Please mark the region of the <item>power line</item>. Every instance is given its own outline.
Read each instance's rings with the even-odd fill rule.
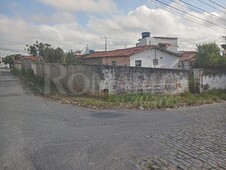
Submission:
[[[226,7],[223,6],[217,3],[212,0],[209,0],[209,1],[218,6],[224,9],[226,9]]]
[[[174,9],[166,8],[166,6],[162,4],[157,4],[157,6],[162,7],[167,10],[170,11],[174,11],[181,14],[181,12]],[[207,25],[204,23],[202,23],[198,20],[194,18],[195,19],[187,18],[189,20],[195,23],[199,23],[197,24],[205,26]],[[151,3],[151,4],[155,3],[151,1],[139,0],[141,1],[147,4],[147,5]],[[216,28],[211,25],[209,26],[213,27],[208,29],[213,29],[217,30],[217,28]],[[152,0],[154,1],[156,0]],[[156,6],[156,3],[155,4]]]
[[[225,12],[221,10],[216,7],[205,2],[201,0],[197,0],[200,2],[214,9],[219,10],[219,11],[224,13]]]
[[[215,26],[224,30],[226,30],[226,28],[211,22],[201,18],[188,12],[187,12],[176,7],[174,7],[170,5],[159,0],[154,0],[156,1],[171,8],[186,14],[190,16],[192,16],[192,17],[205,22],[211,25]]]
[[[199,10],[205,12],[214,17],[222,20],[226,21],[226,19],[222,18],[207,11],[201,8],[197,7],[196,6],[186,2],[182,0],[178,0],[181,2],[187,5]]]
[[[177,11],[178,12],[186,14],[192,17],[193,17],[193,20],[192,21],[194,22],[194,19],[199,20],[197,21],[202,21],[209,25],[210,26],[216,29],[217,28],[219,28],[217,29],[225,32],[226,30],[226,28],[211,22],[203,19],[197,16],[182,10],[176,7],[174,7],[170,5],[159,0],[154,0],[156,1],[162,5],[166,6],[172,9]],[[147,4],[151,1],[145,0],[140,0],[143,2]],[[198,23],[201,24],[200,22]]]

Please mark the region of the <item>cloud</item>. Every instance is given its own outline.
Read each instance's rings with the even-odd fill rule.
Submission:
[[[0,14],[0,35],[1,39],[0,42],[10,42],[17,46],[4,46],[0,43],[1,49],[2,47],[13,50],[23,50],[26,44],[33,44],[37,40],[50,44],[54,47],[60,47],[66,50],[73,49],[73,50],[84,49],[88,43],[90,48],[90,49],[99,50],[104,50],[104,41],[100,39],[105,35],[108,37],[108,49],[114,49],[135,46],[136,41],[141,37],[140,33],[144,31],[150,31],[152,36],[170,36],[179,38],[179,50],[195,50],[196,44],[200,44],[208,42],[214,42],[214,41],[220,45],[222,36],[225,35],[225,32],[215,27],[211,30],[209,24],[206,24],[200,21],[196,21],[187,15],[174,13],[165,9],[151,9],[144,5],[132,10],[125,15],[122,14],[118,15],[114,15],[110,18],[100,19],[94,16],[90,16],[86,25],[77,23],[73,15],[65,11],[58,11],[49,18],[56,18],[56,23],[42,22],[44,16],[40,16],[40,23],[28,22],[22,19],[10,17]],[[211,17],[205,13],[197,13],[190,11],[194,15],[196,15],[204,19],[225,27],[224,21],[218,18]],[[225,17],[223,13],[214,13],[221,17]],[[66,20],[61,19],[57,20],[61,15],[65,16]]]
[[[70,10],[72,12],[81,12],[98,13],[108,13],[113,12],[116,8],[116,6],[113,0],[75,0],[38,0],[41,2],[48,5],[61,10],[66,10],[66,11]]]
[[[49,24],[51,25],[59,23],[71,23],[75,21],[76,21],[76,17],[72,14],[70,12],[64,11],[58,11],[50,15],[48,15],[48,16],[42,13],[38,14],[40,15],[34,14],[32,14],[28,16],[27,15],[27,19],[30,23],[31,22],[38,24]]]
[[[215,42],[219,44],[221,40],[220,37],[226,32],[220,28],[216,26],[210,26],[210,24],[200,20],[195,19],[188,15],[184,14],[180,14],[163,9],[151,9],[144,5],[130,11],[126,16],[115,16],[112,18],[101,21],[101,24],[92,20],[88,25],[90,28],[94,28],[94,32],[103,31],[103,33],[111,36],[112,41],[114,40],[113,44],[119,44],[120,41],[123,42],[122,45],[126,43],[129,45],[135,45],[133,44],[140,36],[140,32],[146,31],[150,31],[153,35],[179,37],[179,50],[194,50],[197,44],[208,42]],[[225,24],[223,20],[215,18],[205,13],[199,13],[191,11],[190,10],[189,14],[195,15],[209,22],[212,22],[220,26],[225,27]],[[217,14],[222,17],[223,14]]]

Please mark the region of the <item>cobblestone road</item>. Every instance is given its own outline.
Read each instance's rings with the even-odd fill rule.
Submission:
[[[151,138],[150,141],[154,139],[153,143],[154,142],[160,142],[165,146],[165,150],[159,155],[155,157],[147,157],[140,160],[139,164],[159,169],[157,168],[166,169],[220,169],[226,169],[226,111],[225,107],[221,108],[217,106],[220,104],[216,104],[211,106],[205,106],[175,110],[177,112],[181,115],[187,116],[189,115],[195,119],[193,123],[188,125],[178,127],[174,127],[170,128],[168,132],[164,132],[160,134],[151,133],[146,135],[149,138]],[[197,108],[203,108],[200,110]]]
[[[8,71],[0,70],[0,169],[6,170],[10,169],[23,170],[37,169],[38,170],[60,170],[64,169],[89,170],[137,170],[146,169],[147,165],[151,169],[226,169],[226,102],[200,106],[167,110],[154,110],[148,111],[126,110],[117,109],[111,110],[92,110],[72,105],[61,104],[35,96],[26,88],[22,84],[19,79],[11,75]]]

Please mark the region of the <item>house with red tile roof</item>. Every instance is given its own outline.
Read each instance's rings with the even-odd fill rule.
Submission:
[[[181,56],[179,61],[179,65],[180,69],[187,70],[189,70],[193,68],[193,66],[195,58],[196,52],[194,51],[183,51],[182,53],[181,51]]]
[[[40,57],[36,56],[21,56],[20,59],[14,61],[14,67],[18,69],[19,70],[21,70],[21,68],[25,68],[25,70],[31,69],[32,62],[36,62],[40,61]]]
[[[83,57],[82,59],[85,65],[103,65],[124,66],[145,67],[168,68],[175,69],[179,69],[178,65],[179,59],[179,54],[154,45],[150,45],[146,46],[142,46],[129,48],[112,50],[113,51],[100,51],[94,52]]]

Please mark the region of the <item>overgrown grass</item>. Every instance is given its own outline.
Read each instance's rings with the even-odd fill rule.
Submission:
[[[48,96],[46,97],[51,98],[61,103],[74,104],[92,108],[99,108],[104,109],[106,108],[119,107],[137,109],[144,109],[148,110],[149,109],[172,108],[176,108],[184,106],[193,106],[205,104],[210,104],[214,102],[219,102],[226,99],[226,90],[213,90],[208,92],[200,94],[195,94],[187,93],[180,95],[153,94],[135,94],[113,95],[108,95],[101,97],[79,96],[81,97],[65,96],[57,94]]]

